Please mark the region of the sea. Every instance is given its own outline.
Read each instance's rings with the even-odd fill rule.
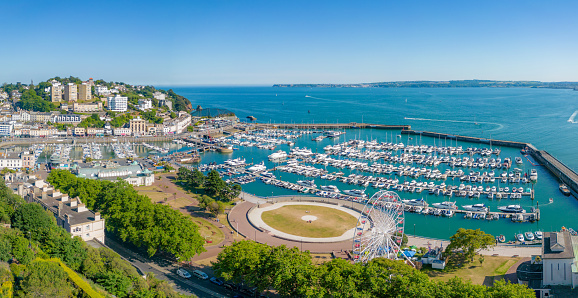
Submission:
[[[233,112],[243,121],[248,121],[247,116],[255,116],[260,123],[347,123],[351,122],[396,125],[411,125],[412,129],[470,136],[532,143],[537,148],[547,151],[574,170],[578,170],[578,123],[574,123],[573,115],[578,109],[578,91],[563,89],[518,88],[282,88],[265,86],[243,87],[213,87],[167,87],[189,99],[194,107],[227,109]],[[564,227],[578,229],[578,222],[574,217],[578,210],[578,199],[563,196],[558,188],[558,181],[544,168],[532,165],[537,163],[531,159],[523,158],[524,164],[511,166],[520,168],[526,172],[532,169],[538,170],[539,178],[535,186],[536,195],[533,201],[527,196],[522,199],[489,200],[483,195],[478,199],[452,197],[458,206],[484,203],[496,212],[498,206],[518,204],[529,211],[531,207],[540,207],[541,220],[533,223],[513,223],[509,219],[489,220],[466,219],[459,214],[451,218],[406,213],[405,233],[440,239],[449,239],[459,227],[483,230],[496,236],[503,234],[509,240],[514,240],[515,234],[530,231],[554,231]],[[349,129],[337,139],[326,139],[320,142],[314,142],[307,136],[297,140],[295,146],[309,148],[316,152],[323,152],[323,147],[352,139],[375,140],[382,142],[399,141],[396,131],[373,129]],[[251,147],[242,147],[230,154],[211,152],[203,154],[201,163],[222,162],[227,159],[241,157],[255,163],[262,161],[270,168],[276,165],[268,161],[267,157],[273,151]],[[257,181],[243,186],[245,191],[264,197],[280,195],[299,195],[292,191],[279,188]],[[473,144],[415,136],[411,139],[404,135],[401,140],[406,144],[417,144],[472,147],[489,147],[489,145]],[[401,199],[423,198],[430,204],[448,199],[441,196],[430,195],[425,192],[414,194],[399,192]],[[276,177],[293,183],[306,177],[275,171]],[[327,181],[315,179],[317,185],[334,184],[341,190],[357,188],[337,181]],[[502,147],[500,158],[522,156],[518,149]],[[342,171],[346,175],[357,172],[327,167],[330,172]],[[447,179],[446,184],[460,185],[459,179]],[[378,191],[370,186],[366,191],[369,196]],[[274,149],[289,151],[288,145],[282,145]],[[400,181],[412,181],[407,177],[399,177]]]
[[[194,107],[226,109],[234,113],[243,121],[248,121],[247,116],[255,116],[258,123],[364,123],[398,125],[409,125],[415,130],[533,143],[539,149],[547,151],[574,170],[578,170],[578,125],[573,118],[578,110],[578,91],[563,89],[508,88],[283,88],[263,86],[245,87],[224,87],[220,86],[202,87],[160,86],[164,89],[171,89],[189,99]],[[478,199],[450,197],[459,206],[484,203],[494,212],[500,206],[519,204],[529,212],[531,207],[540,207],[541,220],[533,223],[514,223],[509,219],[489,220],[465,219],[461,213],[451,218],[405,212],[405,233],[414,235],[447,240],[460,228],[480,229],[495,236],[504,234],[508,240],[515,240],[515,234],[531,231],[555,231],[564,227],[578,230],[578,222],[574,217],[578,212],[578,199],[561,195],[556,178],[530,158],[524,157],[516,148],[502,147],[501,158],[523,157],[522,165],[512,164],[526,172],[536,168],[539,177],[535,187],[535,198],[488,200],[484,194]],[[296,140],[294,147],[310,148],[314,152],[324,152],[323,147],[353,139],[383,142],[401,142],[414,145],[456,146],[486,148],[490,144],[476,144],[452,140],[406,135],[399,137],[400,131],[370,129],[346,129],[341,137],[315,142],[310,134]],[[290,151],[289,145],[279,145],[274,151],[252,147],[237,146],[238,150],[227,154],[212,152],[202,153],[202,163],[221,163],[230,158],[244,158],[250,163],[264,162],[269,169],[279,165],[268,160],[267,156],[278,150]],[[263,197],[301,195],[297,192],[265,184],[258,180],[242,186],[244,191]],[[424,199],[430,204],[446,201],[447,197],[430,195],[425,191],[419,194],[399,192],[401,199]],[[277,179],[293,182],[311,178],[274,170]],[[316,185],[336,185],[340,190],[365,188],[314,178]],[[191,149],[174,143],[158,143],[157,146],[171,149],[170,153]],[[141,156],[157,153],[135,143],[134,149]],[[369,175],[355,170],[327,167],[327,171]],[[497,182],[493,184],[474,184],[484,186],[513,186],[527,188],[532,185],[501,185]],[[448,185],[458,185],[462,183],[458,178],[444,181]],[[76,147],[71,154],[73,158],[82,156],[82,150]],[[104,158],[112,157],[111,148],[103,147]],[[392,176],[388,178],[398,178],[401,182],[415,180],[409,177]],[[370,196],[379,190],[369,186],[365,191]],[[487,169],[461,169],[467,171],[491,171]],[[443,164],[437,167],[443,173],[448,166]],[[496,169],[496,177],[502,171]]]

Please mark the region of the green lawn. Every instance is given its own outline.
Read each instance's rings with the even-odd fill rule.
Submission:
[[[464,279],[470,279],[475,284],[482,284],[490,286],[493,284],[494,280],[502,279],[509,268],[517,262],[520,258],[505,257],[497,256],[485,256],[482,267],[478,261],[478,256],[476,256],[473,262],[464,266],[461,268],[453,270],[441,271],[433,269],[428,265],[424,265],[424,269],[421,270],[433,279],[444,281],[446,281],[456,276],[458,276]]]
[[[288,205],[272,210],[263,212],[262,219],[267,225],[282,232],[298,236],[317,238],[324,238],[341,236],[348,230],[354,228],[357,221],[357,218],[343,211],[327,207],[307,205]],[[317,216],[317,219],[309,223],[301,218],[307,215]]]

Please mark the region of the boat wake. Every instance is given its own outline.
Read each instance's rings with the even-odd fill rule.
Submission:
[[[575,118],[578,114],[578,110],[576,110],[570,117],[568,120],[568,122],[573,123],[578,123],[578,121],[573,120],[575,119]]]
[[[434,119],[418,118],[414,118],[404,117],[405,120],[424,121],[446,122],[460,123],[485,124],[496,125],[497,127],[493,129],[487,131],[496,131],[502,129],[504,126],[502,124],[490,122],[477,122],[473,121],[455,120]]]
[[[315,97],[307,95],[304,96],[307,98],[309,98],[321,100],[330,100],[328,99]]]

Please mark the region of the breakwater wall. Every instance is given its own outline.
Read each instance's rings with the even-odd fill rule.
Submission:
[[[482,138],[466,136],[456,135],[441,133],[425,131],[406,130],[402,130],[400,134],[418,135],[425,136],[442,139],[449,139],[468,142],[477,143],[488,144],[500,146],[505,146],[517,148],[521,149],[527,147],[528,143],[517,142],[501,140]]]
[[[360,123],[352,122],[350,123],[287,123],[289,124],[281,123],[260,123],[255,125],[255,128],[269,128],[292,129],[341,129],[370,128],[379,129],[402,130],[410,130],[412,126],[408,125],[388,125],[376,124]]]

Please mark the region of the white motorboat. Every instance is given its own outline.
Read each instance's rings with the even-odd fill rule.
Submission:
[[[428,205],[428,203],[424,201],[426,200],[420,199],[413,199],[409,200],[402,200],[403,203],[410,206],[416,206],[427,207]]]
[[[268,156],[269,159],[272,160],[281,160],[287,158],[288,155],[287,154],[285,151],[280,150]]]
[[[350,190],[344,190],[343,192],[346,194],[353,196],[358,196],[365,197],[366,195],[364,191],[359,189],[354,189]]]
[[[531,232],[525,232],[524,235],[525,233],[525,237],[528,241],[532,241],[536,238],[534,238],[534,234]]]
[[[314,180],[300,180],[296,182],[298,183],[296,184],[303,186],[313,188],[317,187],[316,186],[314,182]]]
[[[248,168],[249,171],[254,172],[261,172],[266,170],[267,169],[263,162],[260,163],[255,165],[254,165]]]
[[[337,193],[340,192],[338,188],[336,186],[332,185],[329,185],[325,186],[321,186],[321,189],[326,191],[333,192]]]
[[[530,175],[530,180],[535,181],[538,179],[538,175],[536,170],[534,169],[532,169]]]
[[[534,232],[534,233],[536,237],[536,239],[541,240],[543,237],[543,235],[541,231],[538,231]]]
[[[517,241],[522,242],[526,241],[525,240],[523,234],[517,234],[516,237]]]
[[[466,205],[462,206],[464,210],[476,212],[488,212],[488,208],[484,205],[486,204],[475,204],[473,205]]]
[[[504,206],[498,207],[498,211],[499,210],[506,213],[525,213],[526,211],[518,205],[507,205],[509,206]]]
[[[440,203],[436,203],[432,204],[434,207],[442,209],[457,209],[455,202],[447,201]]]
[[[515,160],[516,164],[523,164],[522,158],[520,157],[515,157]]]

